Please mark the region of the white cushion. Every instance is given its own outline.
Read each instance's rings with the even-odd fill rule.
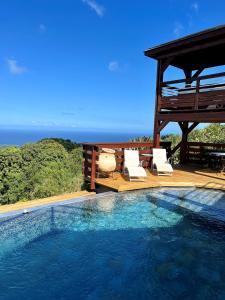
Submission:
[[[139,151],[137,150],[129,150],[125,149],[124,152],[124,167],[138,167],[140,165],[139,156]]]
[[[173,172],[173,170],[172,166],[168,163],[157,163],[156,165],[155,163],[158,172]]]
[[[146,171],[145,171],[143,167],[130,167],[128,168],[127,169],[127,170],[129,174],[130,177],[147,177]]]

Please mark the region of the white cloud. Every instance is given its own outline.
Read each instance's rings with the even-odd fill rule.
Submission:
[[[26,72],[27,72],[27,68],[23,66],[18,65],[18,62],[16,60],[12,59],[7,59],[7,63],[9,71],[11,74],[16,75],[22,74]]]
[[[105,10],[105,9],[102,5],[98,4],[95,0],[82,0],[82,2],[88,5],[91,9],[95,11],[95,12],[99,17],[103,17]]]
[[[114,72],[118,71],[119,69],[119,62],[117,61],[111,61],[110,63],[109,61],[108,67],[109,71]]]
[[[198,13],[199,9],[199,4],[196,2],[195,2],[191,4],[191,8],[194,12]]]
[[[46,31],[46,26],[44,24],[40,24],[39,26],[39,30],[42,34],[43,33]]]
[[[173,32],[176,37],[180,37],[180,36],[182,33],[184,29],[183,25],[179,22],[175,22],[174,24],[174,28]]]

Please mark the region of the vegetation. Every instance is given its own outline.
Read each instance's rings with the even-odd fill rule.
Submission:
[[[204,128],[200,129],[196,129],[192,131],[189,135],[188,140],[194,142],[216,143],[225,143],[225,125],[221,124],[210,124],[210,125]],[[161,140],[164,141],[170,141],[172,149],[181,141],[181,136],[177,134],[168,134],[170,135],[166,135],[162,136]],[[132,140],[133,141],[152,141],[152,136],[148,137],[144,136],[145,137],[138,137]],[[179,151],[175,151],[177,152],[173,155],[172,160],[173,164],[177,164],[179,160]]]
[[[82,172],[82,150],[81,146],[68,140],[58,139],[45,139],[33,144],[27,144],[21,147],[12,146],[6,147],[0,147],[0,204],[14,203],[21,200],[28,200],[56,195],[68,192],[72,192],[80,190],[84,187]],[[204,142],[225,143],[225,125],[213,124],[205,128],[194,130],[189,136],[189,141]],[[162,141],[171,141],[173,148],[181,139],[180,135],[171,134],[162,137]],[[133,140],[136,141],[150,141],[153,137],[140,137]],[[178,163],[179,153],[178,150],[173,157],[173,164]]]
[[[33,144],[27,144],[21,147],[10,146],[0,148],[0,203],[2,204],[13,203],[24,199],[29,200],[37,198],[45,197],[81,190],[83,185],[82,170],[82,147],[68,140],[58,139],[45,139],[41,141]]]

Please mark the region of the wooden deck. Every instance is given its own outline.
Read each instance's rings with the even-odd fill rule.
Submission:
[[[192,168],[194,167],[187,167],[180,169],[175,169],[173,176],[158,176],[153,174],[148,171],[148,179],[144,182],[131,182],[126,179],[121,173],[114,173],[114,178],[96,178],[95,182],[98,185],[119,192],[133,190],[143,189],[157,187],[201,187],[215,189],[225,190],[225,175],[216,172],[211,170]]]

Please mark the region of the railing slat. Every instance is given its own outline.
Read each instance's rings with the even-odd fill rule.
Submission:
[[[190,162],[201,163],[206,161],[206,157],[204,156],[204,152],[211,151],[215,151],[221,150],[225,152],[225,144],[223,143],[212,143],[194,142],[188,142],[187,145],[187,160]]]

